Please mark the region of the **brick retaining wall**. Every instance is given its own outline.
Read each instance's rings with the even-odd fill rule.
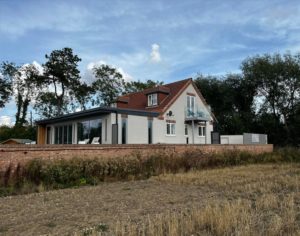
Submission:
[[[188,150],[198,150],[202,152],[221,152],[230,150],[245,151],[254,153],[271,152],[273,151],[273,144],[261,145],[208,145],[188,145],[158,144],[156,145],[0,145],[0,169],[6,168],[6,167],[11,164],[23,163],[34,158],[49,159],[54,159],[78,157],[91,158],[109,158],[124,157],[136,152],[140,153],[142,155],[158,152],[172,152],[181,153]]]

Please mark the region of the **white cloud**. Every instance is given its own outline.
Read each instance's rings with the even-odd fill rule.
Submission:
[[[157,44],[152,44],[152,50],[150,54],[150,61],[154,63],[159,63],[161,61],[161,57],[159,49],[161,47]]]
[[[100,61],[91,62],[87,65],[86,69],[82,77],[84,81],[88,84],[91,84],[95,79],[95,77],[93,73],[93,68],[96,66],[104,65],[108,65],[117,69],[118,72],[122,75],[124,80],[127,81],[132,81],[133,79],[133,77],[129,74],[121,67],[115,66],[117,65],[112,65],[103,60],[98,60]]]
[[[3,115],[5,116],[0,116],[0,126],[4,126],[2,125],[8,126],[12,126],[13,124],[12,125],[12,120],[10,116],[9,116]]]

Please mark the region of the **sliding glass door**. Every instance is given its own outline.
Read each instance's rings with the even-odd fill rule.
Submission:
[[[91,120],[79,122],[77,124],[77,142],[86,140],[88,139],[89,141],[87,142],[91,143],[94,137],[95,138],[100,138],[96,141],[99,142],[101,145],[102,141],[101,139],[102,135],[102,120],[100,119],[93,119],[95,120]]]
[[[72,130],[72,125],[70,124],[66,124],[68,125],[63,125],[55,126],[54,131],[54,143],[57,144],[72,144],[72,135],[73,137]]]

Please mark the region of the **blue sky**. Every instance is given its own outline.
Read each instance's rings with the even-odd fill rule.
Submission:
[[[106,1],[91,0],[47,1],[0,0],[0,61],[12,61],[18,64],[37,62],[41,64],[45,62],[45,54],[49,54],[52,50],[70,46],[81,59],[80,68],[83,80],[90,80],[90,70],[91,66],[98,63],[107,63],[120,69],[127,79],[142,80],[150,79],[163,81],[166,83],[194,76],[198,73],[218,75],[234,72],[238,72],[241,61],[248,56],[265,53],[284,52],[288,50],[294,53],[300,51],[300,1],[275,0],[245,1],[237,0],[215,1],[189,0],[181,1],[116,1],[112,0]],[[0,110],[0,123],[3,116],[13,117],[15,112],[15,104],[11,101],[5,109]]]

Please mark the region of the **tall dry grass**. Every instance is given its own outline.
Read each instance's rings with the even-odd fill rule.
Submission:
[[[67,160],[63,159],[50,161],[38,159],[32,160],[25,165],[17,165],[17,167],[10,165],[7,169],[0,173],[0,196],[3,196],[41,191],[85,185],[95,185],[100,182],[113,181],[120,181],[144,179],[164,173],[171,173],[186,172],[192,170],[201,170],[211,168],[249,164],[258,163],[300,163],[300,149],[287,148],[278,150],[272,153],[257,154],[253,154],[245,152],[232,151],[216,154],[199,152],[199,150],[193,150],[182,154],[159,152],[146,156],[142,156],[138,153],[132,153],[130,156],[122,158],[103,158],[85,159],[79,157]]]

